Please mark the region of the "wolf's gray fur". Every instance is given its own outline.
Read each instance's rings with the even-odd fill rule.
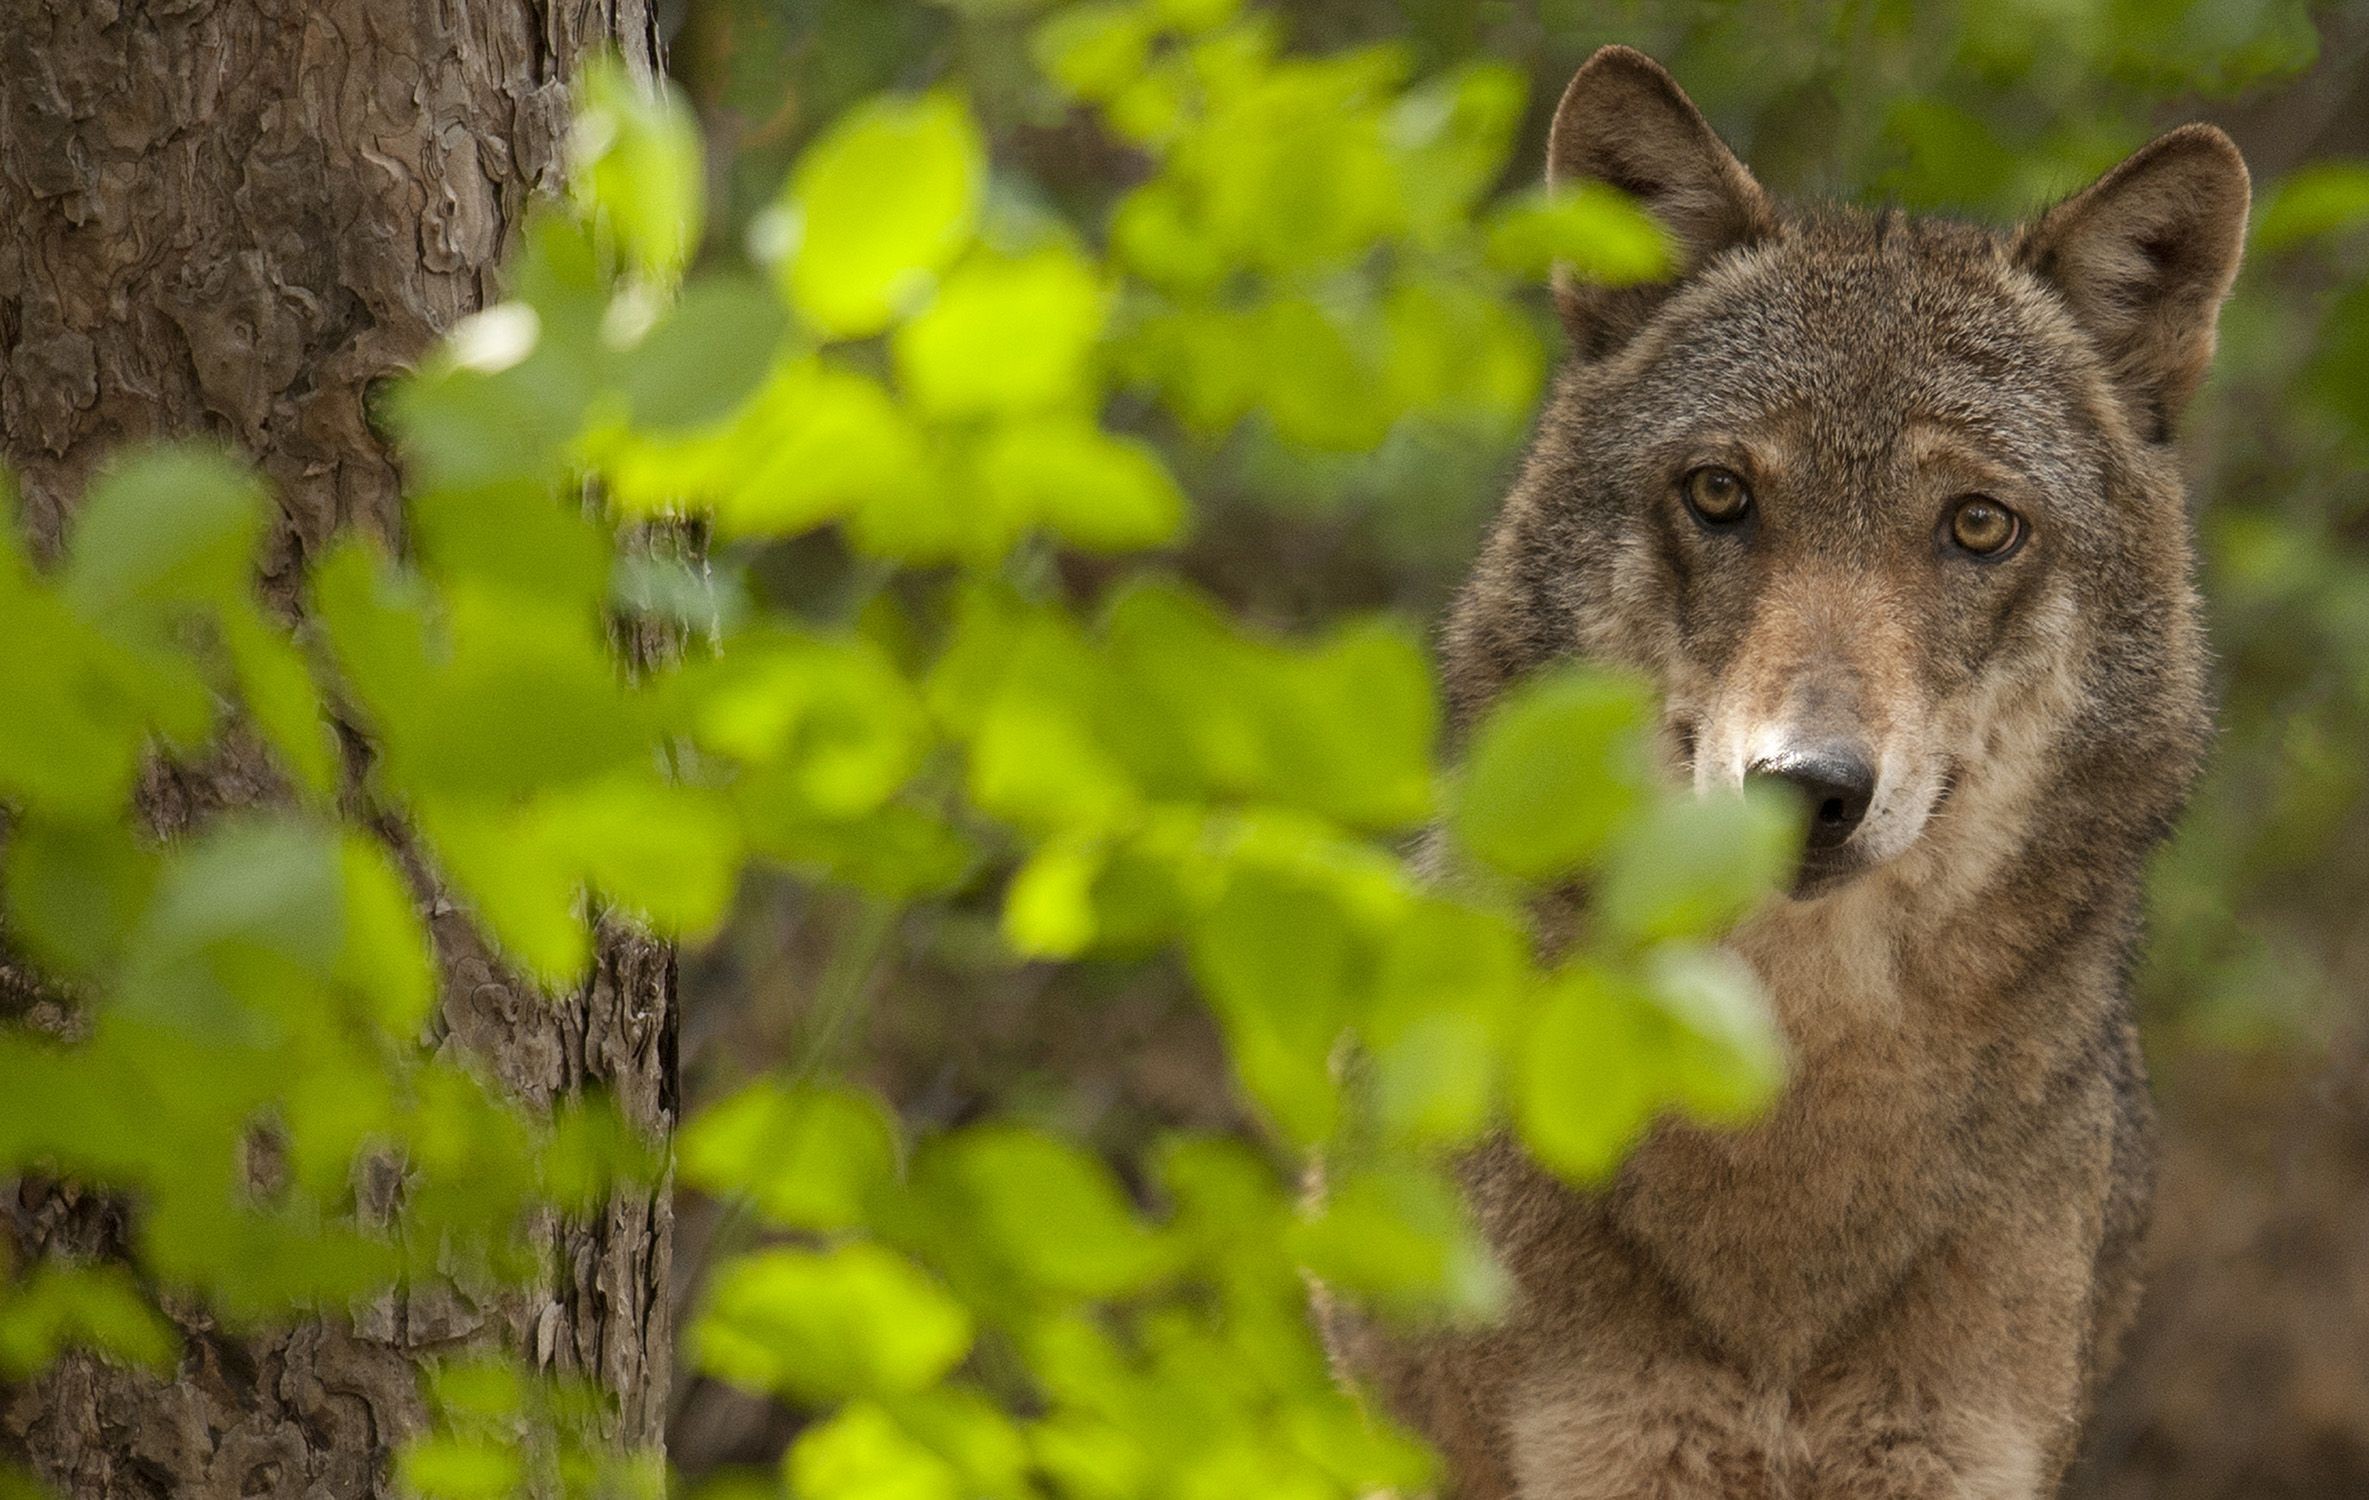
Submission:
[[[2018,232],[1838,207],[1792,212],[1772,202],[1655,62],[1607,48],[1576,75],[1553,124],[1550,176],[1608,181],[1638,196],[1679,246],[1678,274],[1653,288],[1557,290],[1574,348],[1446,637],[1450,694],[1466,721],[1526,671],[1572,656],[1638,669],[1662,691],[1672,768],[1708,784],[1834,752],[1868,779],[1810,882],[1733,937],[1764,979],[1795,1059],[1783,1102],[1748,1130],[1657,1127],[1604,1193],[1574,1191],[1499,1142],[1465,1164],[1471,1203],[1519,1288],[1512,1318],[1485,1336],[1395,1337],[1336,1313],[1331,1328],[1345,1359],[1446,1450],[1463,1500],[1682,1497],[2029,1497],[2053,1493],[2133,1307],[2153,1130],[2126,994],[2144,859],[2178,814],[2210,731],[2187,519],[2169,431],[2204,370],[2243,238],[2248,179],[2233,145],[2210,126],[2176,129]],[[1712,468],[1749,490],[1749,510],[1721,526],[1688,510],[1689,478]],[[2017,544],[1988,559],[1968,549],[2005,523],[1960,507],[1973,495],[2020,517]]]

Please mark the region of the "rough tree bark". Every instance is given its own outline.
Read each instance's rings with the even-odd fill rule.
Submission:
[[[92,467],[126,439],[207,434],[245,448],[269,475],[282,510],[266,553],[266,587],[286,601],[307,558],[346,526],[400,541],[397,467],[367,418],[371,385],[417,358],[441,330],[485,303],[496,264],[533,191],[554,185],[573,67],[589,50],[614,44],[634,67],[656,70],[659,46],[651,0],[7,0],[0,4],[0,450],[24,480],[24,523],[38,552],[54,551]],[[666,1403],[671,1212],[664,1197],[617,1202],[599,1223],[551,1227],[552,1284],[523,1301],[427,1291],[259,1338],[230,1338],[197,1310],[175,1310],[187,1337],[179,1378],[167,1384],[74,1356],[37,1384],[0,1391],[0,1451],[74,1497],[371,1496],[387,1490],[393,1445],[422,1419],[415,1375],[423,1357],[501,1338],[552,1368],[592,1374],[619,1396],[618,1439],[655,1445]],[[670,950],[617,932],[604,933],[593,977],[578,994],[546,998],[505,971],[447,905],[431,916],[444,973],[442,1041],[468,1047],[524,1098],[540,1104],[599,1085],[654,1131],[672,1123],[675,968]],[[120,1246],[121,1206],[68,1188],[20,1182],[0,1197],[0,1229],[18,1255],[106,1255]],[[228,806],[272,795],[269,772],[233,754],[203,768],[159,768],[144,793],[144,811],[167,836]],[[19,973],[0,972],[13,1014],[42,1008]]]

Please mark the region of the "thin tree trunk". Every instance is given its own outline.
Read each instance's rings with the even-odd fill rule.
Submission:
[[[373,383],[400,371],[454,320],[481,307],[531,192],[554,185],[573,69],[589,50],[615,45],[637,69],[656,70],[659,44],[650,0],[0,0],[0,451],[24,480],[24,524],[38,553],[54,552],[94,466],[127,439],[208,434],[249,451],[272,481],[282,512],[266,551],[265,587],[286,602],[307,559],[347,526],[399,541],[398,470],[367,417]],[[666,1403],[671,1212],[664,1194],[615,1202],[598,1223],[550,1226],[552,1284],[524,1300],[428,1290],[256,1339],[225,1335],[198,1308],[172,1310],[188,1336],[178,1379],[165,1383],[74,1355],[37,1383],[0,1392],[0,1457],[16,1459],[73,1497],[370,1496],[388,1490],[392,1447],[423,1419],[416,1376],[423,1358],[501,1339],[551,1369],[593,1375],[618,1396],[617,1440],[656,1445]],[[608,930],[583,991],[547,998],[506,972],[449,906],[430,905],[444,978],[443,1031],[535,1105],[600,1086],[654,1132],[674,1116],[675,959],[666,947]],[[0,1200],[0,1229],[19,1256],[119,1251],[122,1206],[68,1187],[21,1183]],[[269,770],[233,751],[201,768],[160,768],[143,791],[143,811],[166,836],[274,791]],[[10,970],[3,1009],[37,1021],[44,1003]]]

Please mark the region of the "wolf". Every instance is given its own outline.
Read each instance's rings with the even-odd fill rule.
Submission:
[[[2152,1119],[2127,991],[2145,860],[2179,813],[2210,736],[2206,662],[2173,426],[2206,369],[2244,240],[2250,179],[2234,144],[2210,125],[2177,128],[2012,232],[1885,210],[1777,205],[1659,64],[1615,46],[1578,69],[1550,126],[1549,182],[1612,184],[1648,210],[1676,249],[1666,281],[1614,290],[1557,279],[1570,344],[1523,465],[1444,632],[1452,716],[1467,724],[1523,674],[1572,658],[1629,668],[1658,688],[1669,766],[1702,787],[1765,777],[1800,788],[1810,809],[1799,883],[1731,937],[1762,979],[1794,1064],[1783,1098],[1747,1129],[1659,1123],[1602,1191],[1567,1186],[1500,1138],[1461,1163],[1469,1204],[1515,1287],[1510,1317],[1486,1333],[1404,1333],[1332,1309],[1327,1329],[1343,1362],[1444,1453],[1457,1500],[1691,1500],[1695,1497],[2026,1499],[2055,1493],[2134,1307],[2152,1177]]]

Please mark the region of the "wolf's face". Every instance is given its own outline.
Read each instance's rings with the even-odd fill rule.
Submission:
[[[2185,522],[2177,511],[2134,517],[2131,498],[2109,495],[2112,463],[2085,403],[2094,379],[2056,311],[2006,265],[1987,236],[1932,226],[1849,220],[1797,227],[1791,238],[1731,258],[1637,340],[1599,384],[1574,437],[1599,490],[1570,540],[1613,561],[1601,603],[1585,623],[1586,645],[1648,671],[1662,688],[1674,754],[1700,785],[1774,776],[1800,788],[1810,809],[1803,889],[1816,889],[1907,852],[1982,754],[2008,736],[2054,739],[2068,704],[2045,690],[2079,648],[2079,580],[2123,564],[2131,552],[2174,545]]]
[[[1950,866],[1995,864],[2029,839],[2114,733],[2156,738],[2183,784],[2202,708],[2195,676],[2155,648],[2192,629],[2185,510],[2162,441],[2210,353],[2213,315],[2234,271],[2247,194],[2242,166],[2219,133],[2197,128],[2168,136],[2015,238],[1959,224],[1841,211],[1783,218],[1655,64],[1613,52],[1584,68],[1557,114],[1553,175],[1605,179],[1639,196],[1673,233],[1683,265],[1670,285],[1614,292],[1560,289],[1579,354],[1557,384],[1529,468],[1451,633],[1451,669],[1469,699],[1548,655],[1577,654],[1643,670],[1662,690],[1671,760],[1701,786],[1772,777],[1802,791],[1810,822],[1798,894],[1817,894],[1880,865],[1912,870],[1951,831]]]

